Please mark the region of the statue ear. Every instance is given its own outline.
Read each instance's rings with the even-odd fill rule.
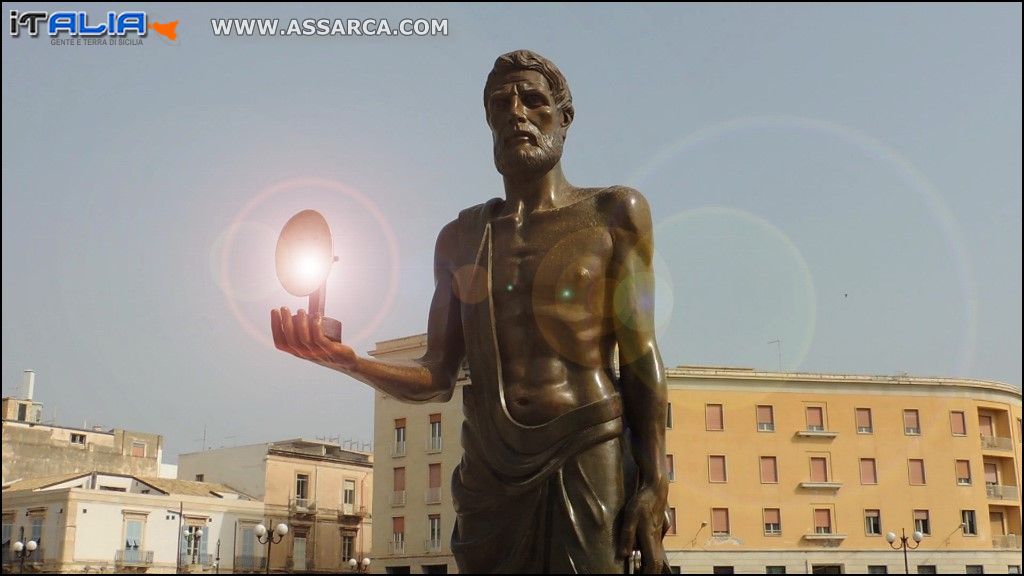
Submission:
[[[563,120],[562,118],[561,126],[564,128],[568,128],[571,124],[573,120],[574,115],[574,111],[570,109],[571,110],[562,110]]]

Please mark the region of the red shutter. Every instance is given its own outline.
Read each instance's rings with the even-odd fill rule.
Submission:
[[[966,435],[966,429],[965,416],[963,412],[953,411],[955,412],[950,412],[950,419],[952,434],[955,435]]]
[[[825,458],[816,458],[812,457],[810,460],[811,468],[811,482],[828,482],[827,461]]]
[[[914,485],[920,485],[925,484],[925,473],[923,460],[914,459],[909,461],[910,473],[910,483]]]
[[[861,484],[877,484],[877,478],[876,463],[874,459],[860,459],[860,468]]]
[[[769,405],[758,405],[756,411],[757,409],[757,424],[769,424],[773,423],[773,407]]]
[[[709,457],[709,473],[711,482],[726,482],[726,463],[725,456],[718,455]]]
[[[816,530],[818,529],[822,529],[827,533],[831,533],[831,524],[830,509],[815,509],[814,513],[815,525]]]
[[[865,428],[872,428],[871,415],[871,410],[867,408],[856,408],[856,425],[858,429]]]
[[[707,430],[723,430],[724,427],[723,422],[723,415],[722,406],[719,404],[708,404],[706,407],[706,426]]]
[[[429,488],[440,488],[441,484],[441,464],[429,464]]]
[[[821,429],[824,427],[823,420],[823,409],[820,407],[807,407],[806,412],[807,424],[809,429]]]
[[[406,490],[406,483],[405,470],[404,466],[399,468],[394,468],[394,491],[398,492]]]
[[[432,423],[437,423],[441,422],[441,416],[440,412],[435,414],[430,414],[429,417],[429,422]]]
[[[765,524],[781,524],[780,515],[780,509],[764,509],[763,511]]]
[[[776,457],[761,457],[760,461],[761,483],[774,483],[778,482],[777,465]]]
[[[729,534],[729,520],[728,509],[724,508],[714,508],[712,511],[712,529],[713,533],[724,534]]]

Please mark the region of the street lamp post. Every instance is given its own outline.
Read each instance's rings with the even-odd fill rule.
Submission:
[[[894,550],[898,550],[902,548],[904,559],[905,569],[905,573],[909,575],[908,549],[913,550],[918,548],[923,538],[923,534],[919,531],[914,531],[911,537],[906,536],[905,529],[901,529],[901,536],[897,537],[895,533],[889,531],[886,535],[886,540]],[[914,544],[912,546],[908,540],[913,540]],[[900,544],[895,544],[898,539]]]
[[[201,527],[196,527],[190,531],[190,526],[183,527],[184,537],[188,545],[192,549],[191,564],[196,564],[200,543],[203,536],[203,531]]]
[[[18,541],[13,544],[13,549],[16,556],[19,560],[20,569],[19,573],[24,574],[24,566],[26,558],[30,557],[37,548],[37,542],[30,540],[26,543]]]
[[[371,562],[370,558],[364,557],[361,561],[357,561],[356,558],[350,558],[348,562],[350,568],[355,572],[361,572],[363,573],[368,572],[368,568]]]
[[[272,545],[280,543],[287,534],[289,530],[287,524],[278,523],[271,534],[263,524],[258,524],[254,529],[255,535],[260,544],[267,544],[266,573],[270,574],[270,562]]]

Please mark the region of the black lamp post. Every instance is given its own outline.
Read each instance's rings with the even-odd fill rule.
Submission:
[[[20,541],[16,541],[13,545],[13,549],[17,558],[19,559],[20,571],[19,573],[24,573],[24,566],[26,558],[30,557],[37,548],[37,543],[30,539],[26,544]]]
[[[886,535],[886,540],[894,550],[902,549],[904,558],[905,569],[905,573],[909,575],[908,549],[913,550],[919,547],[923,537],[922,532],[918,531],[913,532],[912,536],[908,537],[905,532],[905,529],[901,529],[901,536],[897,537],[895,533],[889,531]],[[913,540],[914,544],[912,546],[908,540]],[[898,539],[900,544],[895,544]]]
[[[366,573],[371,562],[370,558],[365,557],[360,561],[353,557],[349,559],[348,564],[353,572]]]
[[[260,544],[267,544],[266,573],[270,574],[270,562],[272,545],[280,543],[288,533],[289,529],[287,525],[283,523],[278,523],[272,532],[269,532],[264,524],[258,524],[254,529],[255,535]]]

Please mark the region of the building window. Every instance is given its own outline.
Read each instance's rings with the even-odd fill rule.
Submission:
[[[676,530],[676,508],[672,507],[668,507],[669,520],[669,524],[667,534],[673,535],[677,533]]]
[[[764,535],[774,536],[781,535],[781,520],[780,509],[774,508],[764,508],[763,513]]]
[[[344,512],[350,514],[354,512],[355,506],[355,481],[353,480],[345,479],[343,485],[343,500]]]
[[[865,512],[865,531],[866,535],[876,536],[881,534],[881,530],[880,511],[876,509],[867,509]]]
[[[341,540],[341,559],[343,563],[354,557],[354,537],[351,535],[342,535]]]
[[[872,458],[862,458],[860,461],[860,476],[861,484],[868,485],[873,485],[877,484],[877,478],[876,461]]]
[[[984,574],[984,569],[983,565],[966,565],[965,574]]]
[[[974,510],[961,510],[961,516],[963,527],[963,534],[975,536],[978,534],[975,512]]]
[[[824,418],[824,409],[820,406],[810,406],[806,408],[806,419],[807,431],[825,431]]]
[[[143,542],[143,537],[145,521],[145,517],[131,516],[126,516],[124,522],[124,556],[126,561],[133,560],[138,563],[142,558]]]
[[[674,467],[674,459],[672,454],[666,454],[666,473],[667,477],[670,482],[675,480]]]
[[[730,534],[729,519],[729,512],[727,508],[712,508],[712,536],[727,536]]]
[[[994,486],[999,484],[999,477],[997,464],[993,462],[985,462],[983,463],[985,478],[985,482],[986,486]]]
[[[721,404],[706,404],[706,430],[711,431],[720,431],[724,430],[724,419],[723,408]]]
[[[238,561],[242,566],[236,565],[236,569],[242,567],[254,569],[258,566],[255,561],[256,555],[256,543],[254,529],[254,525],[241,525],[241,557]]]
[[[923,510],[917,509],[913,511],[915,531],[921,532],[924,535],[930,535],[930,516],[928,510]]]
[[[950,411],[950,423],[952,436],[966,436],[966,422],[965,413],[962,411]]]
[[[831,509],[815,509],[814,511],[815,533],[818,534],[832,534]]]
[[[666,428],[671,429],[673,426],[672,410],[672,406],[671,402],[668,402],[667,405],[666,424]]]
[[[926,480],[924,463],[922,459],[911,459],[908,461],[909,471],[909,481],[911,485],[922,485],[926,484]]]
[[[979,427],[981,436],[986,437],[994,437],[995,435],[994,420],[992,416],[987,414],[979,414]]]
[[[972,481],[969,460],[955,460],[956,480],[957,484],[962,486],[971,485]]]
[[[906,409],[903,411],[904,425],[904,430],[906,435],[921,435],[921,430],[918,409]]]
[[[428,534],[429,536],[427,544],[428,551],[438,551],[441,547],[441,518],[439,514],[433,514],[428,516]]]
[[[888,570],[886,565],[869,565],[867,574],[888,574]]]
[[[857,432],[863,434],[869,434],[873,433],[872,417],[870,408],[856,408],[855,415]]]
[[[778,483],[777,459],[773,456],[764,456],[760,458],[760,475],[761,483]]]
[[[180,547],[183,551],[187,561],[193,558],[199,558],[199,555],[205,552],[207,541],[208,531],[203,531],[203,525],[197,524],[191,524],[186,526],[185,530],[182,536]]]
[[[305,501],[308,496],[308,490],[309,476],[306,474],[296,474],[295,491],[295,495],[297,500]]]
[[[782,565],[770,565],[766,567],[765,574],[786,574],[786,566]]]
[[[86,435],[84,434],[72,433],[70,436],[70,443],[75,444],[84,445],[86,442]]]
[[[826,483],[829,481],[828,470],[828,465],[827,458],[823,457],[811,457],[810,462],[811,482],[822,483]]]
[[[935,574],[937,573],[935,565],[918,565],[917,570],[917,574]]]
[[[713,455],[709,457],[709,481],[713,483],[722,483],[727,482],[726,459],[725,455]]]
[[[429,425],[428,452],[439,452],[442,448],[442,439],[441,416],[440,412],[429,416]]]
[[[133,442],[131,449],[131,456],[135,457],[146,458],[146,444],[142,442]]]
[[[405,534],[404,525],[404,517],[393,517],[392,541],[391,542],[393,554],[405,554],[404,547]]]
[[[204,482],[205,475],[201,473],[199,474],[195,474],[194,478],[196,482]]]
[[[426,504],[436,504],[441,502],[441,463],[428,464],[428,488],[425,500]]]
[[[733,566],[714,566],[712,574],[734,574],[735,572]]]
[[[1008,574],[1021,574],[1021,566],[1019,565],[1008,565]],[[1020,418],[1018,421],[1020,422]]]
[[[775,428],[773,410],[773,406],[769,405],[758,405],[756,409],[757,425],[758,431],[765,432],[773,432]]]
[[[394,506],[403,506],[406,502],[406,471],[405,467],[395,467],[393,475],[393,491],[391,503]]]
[[[406,418],[401,418],[394,421],[394,442],[392,448],[392,457],[400,457],[406,454]]]

